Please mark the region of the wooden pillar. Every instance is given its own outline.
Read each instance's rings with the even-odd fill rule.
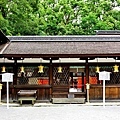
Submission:
[[[17,59],[15,59],[14,62],[13,71],[14,75],[13,80],[13,87],[15,88],[12,88],[12,99],[17,100],[17,91],[15,86],[17,85],[17,67],[18,69],[17,63]]]
[[[89,83],[89,68],[88,59],[86,59],[85,72],[86,70],[86,83]],[[86,96],[85,96],[87,100],[88,93],[86,88]],[[85,84],[85,86],[86,86],[86,85]]]
[[[53,72],[52,59],[50,59],[49,74],[49,83],[51,87],[50,90],[50,101],[52,98],[52,93],[53,81]]]
[[[15,58],[14,63],[13,72],[14,72],[13,85],[17,85],[17,60]]]
[[[84,92],[84,85],[85,87],[84,82],[84,73],[82,71],[82,92]]]
[[[89,83],[89,68],[88,59],[86,59],[86,64],[85,68],[86,74],[86,83]]]

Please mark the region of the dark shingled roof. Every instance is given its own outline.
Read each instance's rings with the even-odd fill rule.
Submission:
[[[8,37],[10,40],[11,41],[8,47],[7,48],[3,53],[5,55],[18,55],[16,54],[26,55],[26,57],[32,55],[49,55],[58,56],[71,57],[75,57],[74,55],[78,56],[76,57],[86,55],[86,56],[93,55],[91,56],[100,55],[116,55],[120,56],[120,36],[102,36],[96,35],[94,36],[46,36],[48,37],[40,36],[24,36],[20,37],[16,36]]]

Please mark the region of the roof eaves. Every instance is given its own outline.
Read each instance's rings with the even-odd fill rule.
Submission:
[[[10,41],[0,29],[0,37],[1,39],[6,41],[6,43],[9,42],[10,42]]]
[[[7,42],[4,46],[0,52],[0,54],[4,54],[3,53],[6,49],[10,43],[11,42]]]

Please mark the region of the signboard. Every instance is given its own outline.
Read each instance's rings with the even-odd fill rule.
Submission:
[[[110,80],[110,72],[102,71],[103,72],[99,72],[99,80]]]
[[[1,74],[2,76],[2,82],[6,82],[7,86],[7,109],[9,109],[9,82],[13,82],[13,73],[5,73]]]
[[[2,76],[2,82],[13,82],[13,73],[3,73]]]
[[[105,108],[105,80],[110,80],[110,72],[102,71],[103,72],[99,72],[99,80],[103,80],[103,105]]]

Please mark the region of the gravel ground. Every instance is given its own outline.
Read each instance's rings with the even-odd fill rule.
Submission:
[[[8,110],[5,106],[1,106],[0,109],[0,120],[79,120],[96,120],[119,120],[120,118],[120,106],[104,106],[106,107],[100,106],[85,106],[71,105],[72,104],[68,105],[54,107],[53,106],[51,107],[9,107],[9,109]]]

